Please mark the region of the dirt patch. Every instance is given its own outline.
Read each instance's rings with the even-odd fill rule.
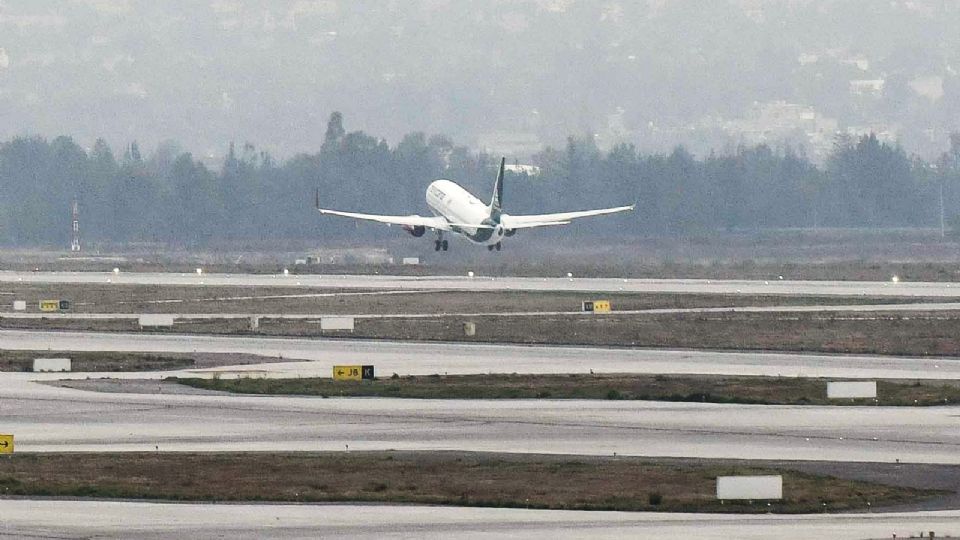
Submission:
[[[703,460],[659,460],[642,458],[522,455],[451,452],[386,452],[352,453],[180,453],[52,454],[18,454],[0,461],[0,492],[7,495],[95,497],[225,501],[350,501],[591,510],[747,513],[760,512],[788,513],[857,510],[896,505],[949,494],[943,492],[830,477],[783,468],[753,466],[739,463]],[[715,480],[718,475],[783,474],[784,497],[783,501],[715,501]]]
[[[175,383],[170,381],[151,379],[125,379],[103,378],[97,379],[46,381],[42,383],[54,386],[95,392],[108,393],[187,395],[216,395],[227,393],[211,390],[203,389]]]

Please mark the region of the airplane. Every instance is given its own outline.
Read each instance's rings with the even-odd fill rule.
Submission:
[[[316,208],[320,213],[401,226],[414,237],[422,237],[429,228],[436,232],[435,251],[448,251],[448,241],[443,237],[446,232],[458,234],[475,244],[487,247],[489,251],[500,251],[503,238],[513,236],[520,229],[569,224],[574,219],[634,210],[634,205],[592,210],[533,215],[513,215],[502,212],[503,186],[505,159],[502,157],[494,188],[494,193],[489,206],[457,184],[447,179],[439,179],[432,182],[426,190],[426,203],[435,216],[422,216],[418,215],[400,216],[378,215],[342,211],[320,208],[319,189],[316,198]]]

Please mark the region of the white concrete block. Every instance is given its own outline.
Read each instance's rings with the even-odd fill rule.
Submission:
[[[26,303],[25,301],[17,300],[18,301],[14,301],[13,306],[14,311],[25,311],[26,309]]]
[[[344,316],[321,317],[321,330],[341,330],[354,331],[354,317]]]
[[[33,372],[71,372],[71,359],[67,358],[36,358],[33,362]]]
[[[171,314],[143,314],[139,316],[139,325],[142,327],[169,327],[173,326],[175,316]]]
[[[419,258],[417,257],[404,257],[402,260],[402,264],[405,265],[419,265],[420,263]]]
[[[767,476],[722,476],[717,478],[717,500],[732,500],[736,499],[749,500],[783,499],[782,476],[778,475],[771,475]]]
[[[876,398],[877,394],[876,381],[838,381],[836,382],[828,382],[827,389],[827,397],[830,399],[853,398]]]

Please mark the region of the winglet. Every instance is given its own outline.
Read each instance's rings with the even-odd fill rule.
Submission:
[[[315,208],[320,211],[320,199],[319,188],[316,189],[315,198]]]
[[[503,193],[503,182],[505,167],[505,157],[502,157],[494,189],[494,193],[490,205],[491,217],[498,218],[501,212],[501,208]]]

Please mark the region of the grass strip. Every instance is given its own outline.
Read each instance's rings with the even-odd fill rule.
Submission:
[[[297,395],[331,397],[382,397],[436,399],[557,399],[632,400],[787,405],[879,405],[890,406],[939,405],[960,403],[960,385],[943,381],[877,381],[877,399],[826,399],[827,379],[814,378],[721,376],[590,374],[546,375],[493,374],[489,375],[450,375],[402,376],[360,381],[337,381],[327,378],[273,379],[245,377],[232,379],[172,378],[167,380],[197,388],[247,394]]]
[[[36,351],[0,350],[0,372],[17,371],[32,372],[33,360],[37,358],[50,357],[65,357],[71,359],[71,371],[80,372],[121,372],[160,371],[193,367],[195,363],[192,358],[181,356],[167,356],[151,354],[119,352],[57,351]]]
[[[38,312],[38,300],[51,298],[71,300],[71,313],[264,313],[351,314],[366,313],[389,314],[416,313],[490,313],[525,311],[579,311],[583,300],[610,299],[615,310],[673,309],[715,307],[889,304],[928,302],[943,302],[941,297],[901,297],[759,294],[738,294],[629,292],[601,293],[557,291],[433,291],[429,294],[382,294],[377,290],[304,287],[209,286],[202,287],[174,285],[7,283],[0,286],[11,297],[27,301],[27,311]],[[4,324],[15,325],[18,320],[3,320]]]
[[[650,315],[577,315],[525,317],[465,317],[439,316],[434,319],[361,319],[350,337],[377,339],[572,345],[739,350],[800,351],[836,353],[926,356],[960,356],[960,311],[900,312],[769,313],[697,313]],[[322,335],[316,325],[293,321],[261,321],[261,333],[281,335]],[[475,322],[476,335],[464,336],[463,321]]]
[[[892,486],[806,474],[787,469],[763,468],[700,460],[684,463],[646,458],[495,454],[452,452],[383,452],[347,453],[212,453],[18,454],[0,460],[0,494],[24,496],[60,496],[207,501],[383,502],[498,507],[594,510],[696,512],[762,512],[799,513],[876,508],[934,497],[945,492]],[[715,501],[715,479],[719,475],[783,474],[783,501]]]

